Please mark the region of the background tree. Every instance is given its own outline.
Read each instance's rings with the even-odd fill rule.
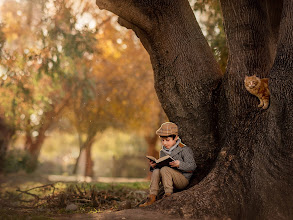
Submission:
[[[34,6],[34,17],[30,14],[25,17],[22,13],[19,9],[26,8],[25,3],[18,3],[25,6],[16,7],[12,2],[5,2],[5,12],[3,18],[6,24],[4,31],[9,43],[6,48],[8,54],[2,63],[7,69],[5,74],[7,78],[5,83],[6,93],[1,94],[7,106],[5,111],[12,114],[14,122],[17,124],[17,130],[26,132],[25,139],[25,146],[31,157],[29,166],[34,170],[37,164],[37,160],[43,143],[46,137],[46,133],[49,129],[59,118],[62,112],[72,97],[69,89],[72,83],[72,78],[79,74],[78,70],[80,63],[88,61],[87,56],[95,51],[92,45],[96,43],[95,30],[91,30],[83,25],[78,26],[77,16],[82,16],[88,9],[86,4],[79,8],[80,11],[74,11],[72,2],[68,1],[57,1],[53,2],[55,11],[49,10],[48,2],[43,1],[38,5]],[[20,94],[17,96],[7,96],[7,93],[14,94]],[[30,19],[30,22],[25,22],[26,19]],[[33,45],[32,40],[33,38],[35,43]],[[35,28],[39,31],[34,32]],[[80,60],[77,64],[74,62]]]
[[[8,146],[15,131],[15,128],[7,123],[7,119],[5,117],[4,112],[0,104],[0,171],[1,173],[4,166],[4,161],[8,147]],[[3,29],[3,25],[1,23],[0,25],[0,61],[2,61],[2,59],[1,58],[4,52],[2,49],[4,46],[6,40],[5,35],[2,29]],[[2,78],[4,74],[5,70],[6,71],[4,67],[1,64],[0,69],[0,77]],[[1,88],[0,90],[1,92]]]
[[[289,219],[293,217],[292,160],[292,82],[292,42],[293,2],[288,0],[280,1],[221,1],[221,5],[229,51],[227,70],[223,76],[207,42],[202,33],[187,0],[183,1],[160,0],[160,1],[122,0],[118,2],[111,0],[96,0],[97,5],[102,9],[110,10],[119,16],[119,23],[135,31],[150,56],[155,76],[155,88],[162,106],[170,120],[178,124],[183,141],[193,148],[198,165],[197,176],[201,177],[200,182],[189,189],[157,203],[154,207],[164,212],[183,217],[248,219],[252,218],[269,219]],[[270,78],[271,101],[269,110],[262,110],[256,107],[258,100],[246,91],[243,84],[245,74]]]
[[[30,33],[31,28],[25,21],[26,14],[24,13],[26,5],[22,3],[10,2],[5,2],[2,8],[2,19],[5,22],[2,26],[3,35],[5,36],[6,40],[5,44],[2,44],[1,63],[2,71],[1,75],[3,80],[1,87],[1,104],[7,126],[12,126],[15,130],[19,131],[23,125],[30,125],[27,121],[30,121],[29,117],[24,120],[26,116],[33,114],[32,101],[30,94],[33,85],[34,79],[30,79],[29,69],[31,68],[32,62],[30,62],[27,66],[26,63],[29,59],[30,45],[27,40],[28,38],[35,39],[34,35]],[[31,104],[29,107],[22,103],[23,101]],[[3,11],[4,6],[8,11]],[[27,115],[25,115],[26,112],[31,112]],[[14,8],[14,3],[16,3],[16,8]],[[22,35],[23,33],[23,37],[19,37]]]

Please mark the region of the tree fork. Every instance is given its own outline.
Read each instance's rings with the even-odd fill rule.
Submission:
[[[140,5],[145,5],[145,1],[141,0],[135,1],[137,2],[137,6],[134,4],[135,2],[131,0],[123,0],[119,1],[111,0],[96,0],[96,4],[98,5],[101,10],[106,9],[114,13],[115,14],[131,23],[136,24],[139,28],[144,29],[150,31],[151,29],[151,24],[148,17],[145,13],[147,12],[142,10],[138,6]]]

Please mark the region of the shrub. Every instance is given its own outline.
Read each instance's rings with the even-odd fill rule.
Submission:
[[[14,149],[9,151],[8,151],[5,158],[3,171],[6,173],[13,173],[17,172],[21,170],[26,170],[24,171],[29,172],[28,164],[30,160],[30,156],[31,157],[26,151],[18,149]]]

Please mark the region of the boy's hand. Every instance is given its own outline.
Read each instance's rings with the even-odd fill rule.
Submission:
[[[180,163],[180,161],[179,160],[175,160],[175,161],[169,163],[170,166],[171,164],[171,167],[179,167]]]
[[[152,168],[155,168],[156,164],[156,163],[150,160],[149,163]]]

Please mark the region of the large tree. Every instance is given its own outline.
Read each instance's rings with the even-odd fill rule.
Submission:
[[[256,0],[220,1],[229,51],[229,59],[226,71],[223,75],[198,24],[187,0],[176,1],[172,0],[97,0],[96,2],[100,9],[106,9],[118,15],[120,24],[135,31],[150,56],[154,72],[156,91],[163,108],[170,120],[178,124],[183,141],[194,149],[195,158],[199,166],[197,173],[199,181],[189,189],[156,203],[153,207],[185,218],[191,217],[200,219],[213,217],[239,219],[293,219],[293,165],[292,161],[293,149],[293,87],[292,82],[293,46],[293,1]],[[254,75],[269,77],[269,87],[271,92],[270,107],[266,110],[258,108],[258,100],[246,91],[243,82],[245,75]]]

